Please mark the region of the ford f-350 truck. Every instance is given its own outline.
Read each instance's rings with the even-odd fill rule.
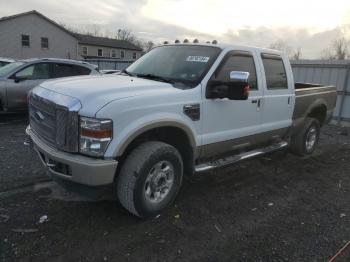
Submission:
[[[287,56],[279,51],[241,46],[205,44],[175,44],[156,47],[118,75],[90,76],[57,80],[46,82],[33,89],[28,98],[29,106],[30,124],[26,130],[43,164],[52,178],[91,187],[113,186],[120,202],[125,208],[136,216],[145,217],[156,215],[173,202],[183,181],[183,177],[220,167],[286,147],[296,154],[303,155],[312,154],[317,144],[320,133],[320,127],[330,121],[336,102],[336,91],[334,87],[309,84],[294,83],[292,70]]]

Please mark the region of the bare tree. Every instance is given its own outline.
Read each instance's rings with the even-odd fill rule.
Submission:
[[[93,36],[101,36],[101,29],[100,25],[94,24],[93,27],[92,31],[93,29]]]
[[[125,40],[130,42],[134,42],[136,39],[135,35],[134,34],[131,30],[127,29],[118,29],[117,36],[115,37],[119,40]]]
[[[337,39],[333,42],[333,46],[335,53],[335,59],[339,60],[343,60],[349,57],[349,41],[344,37],[340,37],[342,38]]]
[[[297,49],[291,57],[291,59],[296,60],[297,60],[301,59],[302,55],[302,52],[300,47],[297,48]]]
[[[281,51],[287,54],[290,58],[291,59],[296,60],[301,59],[302,54],[301,47],[298,47],[296,50],[287,44],[288,43],[282,40],[278,40],[270,44],[269,48]]]
[[[326,48],[322,50],[320,56],[321,59],[324,60],[334,60],[335,58],[330,49],[328,48]]]
[[[150,51],[155,45],[154,42],[150,41],[148,41],[143,44],[143,49],[145,52],[146,53]]]
[[[289,56],[291,56],[293,52],[292,48],[284,41],[282,40],[278,40],[270,44],[269,48],[278,50],[284,52]]]
[[[136,36],[131,30],[127,29],[118,29],[116,39],[120,40],[124,40],[130,42],[139,47],[142,49],[143,49],[144,42],[136,37]]]
[[[323,59],[336,60],[343,60],[349,58],[350,58],[350,41],[348,40],[344,37],[341,37],[333,41],[330,47],[323,50],[322,50],[321,54],[321,58]]]

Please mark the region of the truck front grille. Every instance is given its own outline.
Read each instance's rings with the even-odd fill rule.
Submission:
[[[41,98],[37,96],[31,96],[29,103],[29,111],[30,125],[34,133],[47,142],[54,147],[56,143],[56,115],[55,104],[52,102]]]
[[[81,107],[79,101],[73,98],[65,96],[43,88],[37,87],[30,92],[29,99],[29,117],[31,129],[38,137],[51,146],[68,152],[78,152],[78,111]]]

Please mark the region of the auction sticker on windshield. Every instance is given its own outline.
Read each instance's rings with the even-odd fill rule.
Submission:
[[[203,56],[188,56],[186,59],[186,61],[191,62],[198,62],[207,63],[209,61],[209,57]]]

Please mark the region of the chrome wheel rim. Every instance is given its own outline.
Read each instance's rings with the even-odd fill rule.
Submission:
[[[174,168],[172,164],[168,161],[160,161],[151,168],[149,173],[146,179],[144,187],[144,193],[146,200],[152,203],[158,203],[165,199],[171,190],[173,186],[174,182]]]
[[[307,151],[311,151],[314,147],[316,143],[317,139],[317,131],[315,127],[311,127],[311,129],[310,127],[306,136],[306,149]]]

